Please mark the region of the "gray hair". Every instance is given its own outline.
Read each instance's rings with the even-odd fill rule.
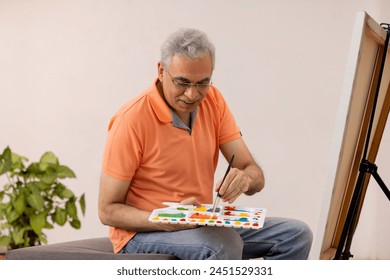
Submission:
[[[171,34],[164,42],[161,47],[161,61],[164,68],[168,69],[169,64],[172,57],[176,54],[185,56],[193,59],[198,58],[203,58],[209,52],[212,62],[212,70],[214,69],[215,61],[215,48],[205,33],[199,30],[190,28],[182,28],[177,31]]]

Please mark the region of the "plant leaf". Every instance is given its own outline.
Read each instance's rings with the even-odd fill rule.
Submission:
[[[0,175],[1,175],[9,171],[11,171],[10,170],[12,166],[12,153],[9,147],[6,147],[1,156],[0,154]]]
[[[45,171],[49,165],[50,166],[58,167],[59,163],[58,159],[55,155],[54,153],[49,151],[50,152],[45,152],[40,159],[39,164],[39,168],[43,171]]]
[[[0,246],[8,247],[9,243],[10,245],[11,239],[9,236],[0,236]]]
[[[86,207],[85,200],[85,194],[83,194],[80,198],[79,203],[83,216],[85,216]]]
[[[24,242],[24,236],[25,228],[18,228],[13,231],[11,235],[13,240],[16,245],[21,244],[25,243]]]
[[[40,235],[46,223],[46,212],[45,214],[44,212],[37,215],[34,215],[34,214],[30,216],[30,223],[31,227],[36,234]]]
[[[11,223],[15,221],[19,218],[20,214],[21,213],[17,213],[19,212],[12,210],[15,208],[12,208],[6,215],[8,223]]]
[[[47,221],[46,222],[46,223],[44,227],[44,228],[49,229],[53,229],[54,227],[52,224]]]
[[[19,155],[15,153],[12,153],[11,156],[12,164],[12,168],[15,169],[24,170],[25,166],[24,167],[23,161],[27,161],[29,160],[25,157]]]
[[[47,238],[45,236],[41,235],[39,239],[41,242],[41,243],[46,244],[48,243]]]
[[[38,174],[42,173],[42,172],[39,168],[39,164],[35,162],[32,163],[27,167],[26,171],[30,178],[37,178]]]
[[[57,170],[57,174],[58,178],[64,179],[65,178],[76,178],[76,176],[74,172],[68,167],[64,165],[60,165]]]
[[[13,202],[13,205],[16,211],[20,214],[22,214],[24,211],[26,207],[25,195],[24,197],[23,193],[20,193],[15,199]]]
[[[70,200],[66,202],[65,208],[68,215],[73,219],[77,219],[77,210],[76,205],[74,200]]]
[[[43,209],[44,205],[44,200],[39,194],[35,193],[32,194],[32,195],[27,198],[27,200],[30,206],[34,208],[35,210],[40,211]]]
[[[62,226],[66,223],[67,219],[67,214],[65,210],[57,207],[53,218],[54,222],[61,226]]]
[[[50,187],[50,185],[46,183],[39,181],[35,182],[34,182],[37,187],[38,187],[40,191],[45,191],[49,189]]]
[[[0,203],[0,213],[2,213],[2,211],[3,211],[8,207],[8,203]],[[1,219],[1,215],[0,217]]]
[[[57,195],[61,198],[64,199],[68,199],[74,197],[74,193],[69,189],[65,188]]]
[[[70,221],[70,225],[74,228],[76,229],[80,229],[81,228],[81,224],[79,220],[77,219],[73,219],[75,220]]]
[[[44,172],[43,174],[38,175],[38,178],[44,183],[48,184],[52,184],[56,181],[57,177],[56,171],[51,168],[47,168]]]

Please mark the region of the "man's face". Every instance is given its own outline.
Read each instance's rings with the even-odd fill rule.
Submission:
[[[180,117],[185,117],[195,109],[205,97],[211,81],[212,69],[212,62],[209,54],[199,59],[192,59],[184,56],[174,55],[171,59],[169,66],[169,69],[165,69],[161,63],[158,64],[159,80],[161,81],[165,100],[168,104],[175,112]]]

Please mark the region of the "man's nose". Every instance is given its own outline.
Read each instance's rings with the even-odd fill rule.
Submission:
[[[189,86],[186,90],[185,93],[185,94],[189,100],[194,100],[198,97],[199,93],[197,87],[194,85]]]

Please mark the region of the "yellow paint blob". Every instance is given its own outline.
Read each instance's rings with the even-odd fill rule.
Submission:
[[[195,211],[202,212],[206,212],[207,211],[207,207],[203,206],[198,207],[193,209]]]

